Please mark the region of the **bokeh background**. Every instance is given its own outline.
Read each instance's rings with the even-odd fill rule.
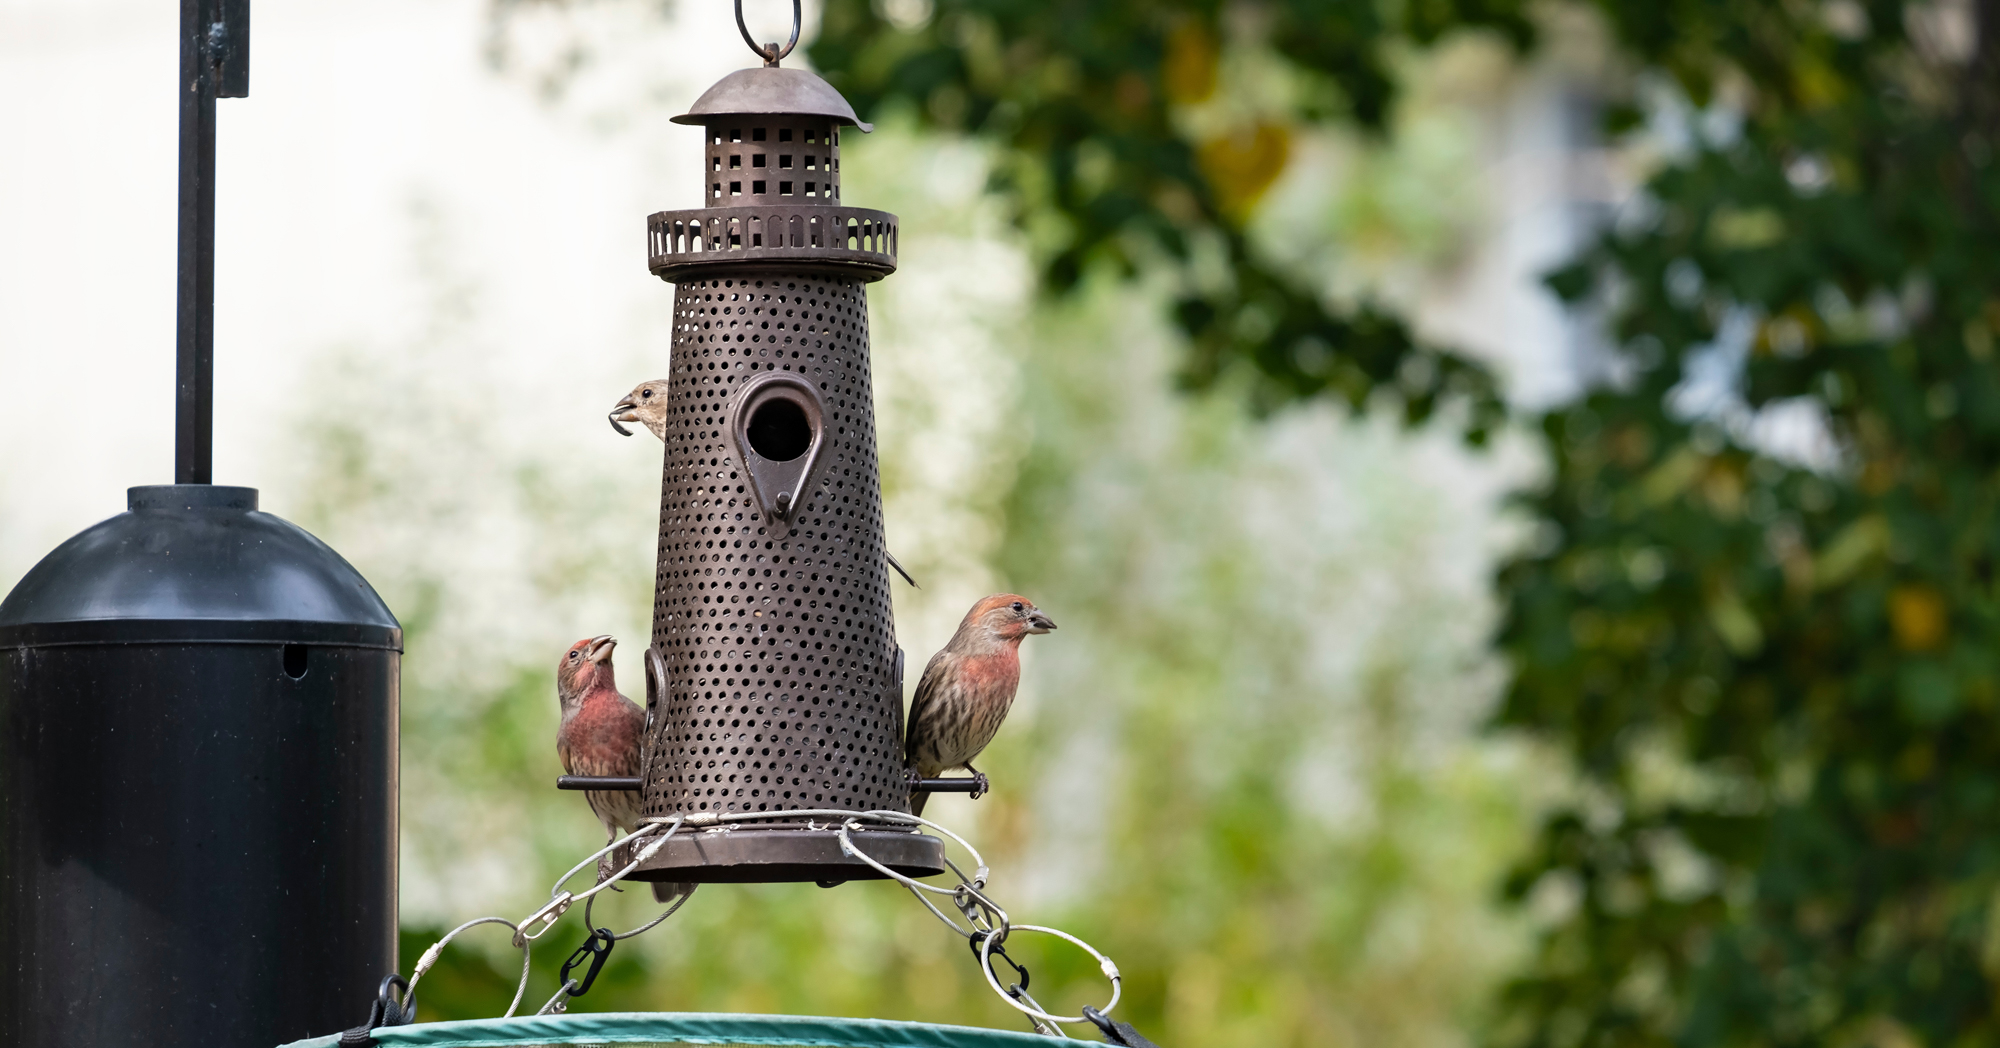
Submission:
[[[1014,919],[1066,927],[1119,960],[1130,1018],[1163,1045],[1976,1045],[1994,1040],[2000,928],[1993,566],[2000,404],[1993,354],[2000,20],[1974,1],[1323,4],[1298,0],[832,0],[807,4],[800,53],[879,126],[847,139],[846,198],[902,215],[901,271],[869,292],[888,542],[924,587],[895,586],[900,641],[920,664],[980,594],[1029,593],[1062,627],[1027,643],[1021,701],[986,762],[994,794],[936,800],[934,814],[982,844]],[[401,909],[405,967],[446,928],[480,914],[524,915],[600,833],[579,796],[555,792],[553,661],[578,636],[647,636],[660,447],[607,430],[609,404],[667,367],[672,291],[644,271],[644,215],[699,204],[699,136],[666,120],[748,56],[724,0],[256,0],[251,97],[220,104],[216,473],[327,540],[370,578],[405,624]],[[0,0],[0,587],[171,467],[175,9],[135,0]],[[677,918],[621,948],[581,1008],[777,1011],[1016,1026],[956,939],[898,889],[710,885]],[[489,928],[459,940],[421,987],[424,1019],[499,1014],[519,957]],[[1020,943],[1041,1001],[1070,1011],[1101,998],[1095,966],[1052,943]],[[538,950],[529,1000],[545,1000],[581,926],[573,921]],[[620,928],[650,915],[638,891],[596,911]],[[784,4],[749,0],[761,36],[783,34]],[[637,688],[636,642],[617,661]]]

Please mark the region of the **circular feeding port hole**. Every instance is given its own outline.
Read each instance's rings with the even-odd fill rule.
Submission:
[[[812,444],[813,432],[804,409],[794,401],[781,397],[773,397],[756,406],[750,418],[747,433],[749,445],[759,456],[774,462],[790,461],[804,454]]]

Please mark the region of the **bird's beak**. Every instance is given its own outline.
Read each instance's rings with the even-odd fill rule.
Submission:
[[[593,639],[587,658],[591,663],[602,663],[609,660],[617,643],[615,639],[608,635],[604,635]]]
[[[630,437],[633,433],[619,423],[624,422],[636,422],[636,406],[628,399],[621,402],[614,406],[608,416],[608,420],[612,428],[622,436]]]
[[[1042,634],[1058,629],[1052,620],[1039,610],[1035,610],[1030,615],[1028,620],[1029,628],[1027,632],[1035,634]]]

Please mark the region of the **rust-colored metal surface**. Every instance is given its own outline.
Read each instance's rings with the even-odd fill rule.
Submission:
[[[649,268],[676,287],[642,790],[646,815],[822,809],[907,811],[908,791],[903,764],[901,659],[894,634],[877,467],[865,286],[895,269],[896,216],[839,204],[838,134],[854,118],[838,95],[807,72],[767,68],[731,74],[686,119],[704,124],[704,209],[658,213],[649,218]],[[824,826],[760,823],[679,838],[649,861],[644,874],[655,879],[710,881],[847,880],[869,875]],[[871,833],[889,865],[918,874],[942,868],[936,839],[909,832]],[[769,112],[772,98],[810,99],[803,113]]]
[[[835,121],[824,117],[756,115],[728,115],[709,125],[706,132],[704,204],[710,207],[794,204],[825,206],[839,202],[839,129]]]
[[[759,205],[658,212],[649,217],[649,267],[655,275],[672,282],[698,278],[716,267],[731,268],[749,262],[780,263],[799,271],[861,277],[865,281],[876,281],[895,271],[899,234],[895,215],[869,209],[813,205]]]
[[[777,810],[806,807],[906,810],[901,748],[901,694],[880,511],[863,281],[781,269],[745,270],[732,277],[686,281],[678,287],[652,644],[667,666],[669,689],[653,715],[646,813]],[[754,404],[738,392],[768,374],[810,382],[827,408],[806,449],[786,460],[770,461],[732,438]],[[810,461],[813,467],[790,492],[775,480],[764,506],[753,473]],[[782,518],[775,502],[789,493]]]
[[[710,828],[681,830],[630,876],[632,880],[727,883],[820,882],[887,879],[859,858],[843,853],[836,835],[823,829]],[[912,877],[934,876],[945,871],[943,844],[938,838],[903,830],[855,830],[848,835],[853,846],[897,872]],[[630,864],[634,853],[631,844],[622,843],[610,856],[615,869]]]

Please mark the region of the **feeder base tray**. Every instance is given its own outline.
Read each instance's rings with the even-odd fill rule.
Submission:
[[[679,831],[627,880],[720,883],[831,882],[886,879],[861,859],[843,854],[835,830],[735,829]],[[859,831],[848,834],[853,845],[880,863],[906,876],[922,878],[945,873],[943,841],[931,836],[903,831]],[[611,855],[613,866],[620,868],[632,862],[632,846],[622,843]]]

